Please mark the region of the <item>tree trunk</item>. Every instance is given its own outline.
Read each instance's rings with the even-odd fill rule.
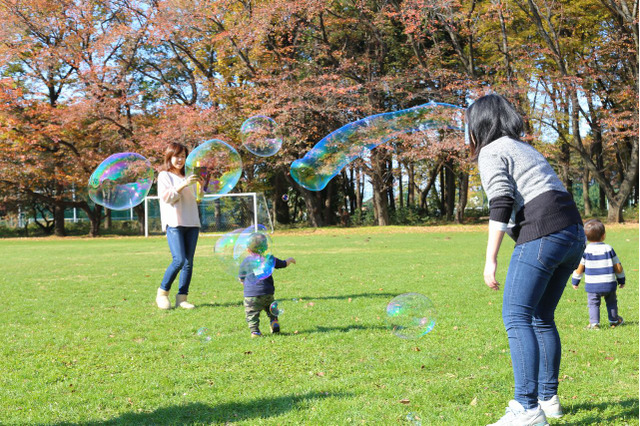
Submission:
[[[112,223],[111,210],[107,208],[105,208],[105,214],[104,229],[107,230],[111,229]]]
[[[137,217],[138,229],[139,235],[144,235],[145,225],[145,215],[144,202],[134,207],[134,211]]]
[[[394,181],[394,177],[392,160],[390,159],[386,162],[386,166],[384,172],[384,183],[387,189],[389,210],[394,213],[396,209],[395,202],[395,198],[393,185]]]
[[[407,197],[407,206],[410,207],[415,205],[415,185],[414,181],[415,175],[415,171],[414,164],[410,162],[408,169],[408,174]]]
[[[399,205],[401,209],[404,207],[403,188],[402,163],[398,163],[398,195]]]
[[[618,223],[623,222],[622,207],[623,207],[622,203],[617,202],[610,199],[609,201],[609,205],[607,219],[607,223]]]
[[[456,209],[456,222],[460,224],[464,223],[464,214],[467,202],[469,178],[469,174],[463,171],[458,174],[459,185],[458,192],[459,192],[458,201]]]
[[[64,205],[55,202],[54,207],[54,230],[55,228],[54,234],[59,237],[62,237],[66,235],[64,217],[64,213],[65,209]]]
[[[450,160],[443,169],[445,181],[445,185],[443,196],[445,210],[444,214],[447,221],[453,221],[454,216],[455,198],[455,174],[452,169],[453,164]]]
[[[385,173],[387,163],[383,152],[377,149],[372,151],[371,158],[371,166],[370,177],[373,188],[373,197],[374,211],[378,227],[379,226],[385,226],[389,225],[388,199],[389,199]]]
[[[306,190],[303,190],[303,196],[307,213],[307,218],[308,224],[315,228],[324,226],[322,214],[322,204],[319,200],[319,194],[315,193],[310,193]]]
[[[425,189],[421,191],[420,198],[420,206],[423,210],[427,211],[427,197],[429,192],[434,184],[440,170],[442,166],[442,162],[439,162],[432,170],[430,175],[429,180]]]
[[[360,167],[357,168],[356,188],[355,192],[356,202],[356,207],[358,214],[359,218],[362,211],[363,203],[363,188],[362,175],[362,171]]]
[[[592,215],[591,208],[591,202],[589,196],[589,170],[585,167],[583,171],[582,178],[583,197],[584,209],[584,215],[588,217]]]
[[[573,195],[572,180],[570,174],[570,147],[568,143],[563,143],[561,146],[560,162],[561,166],[561,178],[564,185],[566,189],[569,193]]]
[[[285,172],[280,169],[276,171],[274,181],[274,198],[275,218],[276,222],[283,224],[291,224],[291,219],[289,209],[289,203],[283,199],[283,195],[287,194],[288,188]]]
[[[86,204],[79,206],[87,215],[90,221],[90,228],[89,235],[92,237],[96,237],[100,235],[100,226],[102,214],[102,206],[96,204],[93,211],[89,208],[88,204],[84,203]]]

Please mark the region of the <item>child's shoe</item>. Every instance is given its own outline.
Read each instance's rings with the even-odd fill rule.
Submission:
[[[589,329],[596,330],[600,329],[599,323],[593,323],[591,324],[590,324],[585,328]]]
[[[488,426],[548,426],[549,424],[546,420],[545,414],[539,404],[536,408],[526,410],[520,403],[515,400],[511,400],[508,407],[506,409],[505,415],[497,422]]]
[[[279,333],[280,331],[280,326],[278,320],[279,319],[272,319],[270,322],[270,328],[272,333]]]
[[[624,322],[623,318],[620,316],[618,316],[618,320],[614,322],[611,322],[610,325],[613,329],[614,328],[618,326],[623,324]]]
[[[563,411],[557,395],[554,395],[550,400],[546,401],[538,400],[539,403],[547,418],[561,418],[563,415]]]
[[[257,338],[262,337],[262,334],[258,331],[253,331],[255,332],[251,332],[251,337],[253,338]]]

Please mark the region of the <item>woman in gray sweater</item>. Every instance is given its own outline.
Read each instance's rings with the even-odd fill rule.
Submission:
[[[549,164],[537,150],[520,139],[524,128],[523,120],[508,100],[498,94],[490,94],[477,99],[467,110],[466,115],[472,155],[477,161],[483,187],[488,196],[490,211],[489,232],[484,273],[485,284],[494,290],[500,289],[495,277],[498,253],[505,231],[516,243],[505,279],[502,315],[509,341],[515,384],[515,399],[510,401],[505,415],[494,425],[547,425],[546,417],[561,417],[562,411],[557,394],[561,351],[560,339],[554,320],[554,313],[571,273],[579,263],[586,242],[580,215],[571,195],[566,190]]]

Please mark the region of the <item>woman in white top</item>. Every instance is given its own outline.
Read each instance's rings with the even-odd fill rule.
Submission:
[[[160,309],[170,309],[169,291],[176,276],[180,273],[178,292],[176,296],[176,307],[190,309],[195,306],[186,301],[193,270],[193,260],[199,235],[200,223],[196,198],[196,189],[194,184],[198,183],[198,177],[194,175],[185,176],[185,163],[188,151],[184,145],[173,142],[165,149],[164,171],[160,172],[158,178],[158,190],[162,227],[163,231],[166,231],[167,239],[172,256],[172,263],[168,266],[160,286],[157,291],[156,303]]]

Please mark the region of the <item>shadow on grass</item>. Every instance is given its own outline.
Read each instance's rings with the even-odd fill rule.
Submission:
[[[317,326],[313,329],[300,330],[294,333],[292,332],[282,332],[278,334],[284,336],[309,335],[307,334],[327,333],[336,332],[345,333],[353,331],[374,330],[387,330],[387,328],[383,326],[374,326],[352,325],[345,326],[339,326],[333,327]]]
[[[593,424],[604,425],[615,424],[623,418],[626,420],[638,417],[639,400],[637,398],[633,399],[629,399],[617,402],[589,403],[576,404],[569,408],[565,408],[565,413],[569,415],[584,411],[590,412],[586,418],[581,418],[580,421],[573,422],[569,421],[561,424],[566,425],[577,425]],[[599,415],[599,413],[603,413],[608,408],[614,405],[620,409],[616,413],[609,416]]]
[[[280,415],[286,412],[297,409],[307,401],[331,397],[343,397],[347,394],[339,393],[312,392],[301,395],[288,395],[271,398],[262,398],[247,402],[234,402],[217,405],[209,405],[201,403],[194,403],[160,408],[152,412],[142,413],[126,413],[116,418],[104,421],[81,423],[90,426],[117,425],[175,425],[198,424],[220,424],[233,423],[253,419],[262,419]],[[56,426],[71,426],[77,423],[56,423]]]
[[[202,308],[229,307],[242,307],[243,303],[242,299],[236,302],[214,303],[198,303],[195,308]]]
[[[293,301],[302,303],[302,304],[318,300],[344,300],[362,298],[381,297],[392,298],[398,295],[394,293],[363,293],[357,294],[331,296],[320,296],[316,297],[312,296],[301,296],[297,298],[280,298],[276,296],[275,300],[286,301]],[[198,303],[196,307],[228,307],[243,306],[243,302],[241,298],[238,302],[212,303]],[[242,297],[241,292],[240,295]]]
[[[374,293],[370,293],[352,294],[345,295],[327,296],[299,296],[298,300],[302,299],[302,302],[305,302],[317,300],[336,300],[364,298],[379,297],[389,298],[390,297],[392,298],[398,295],[397,293],[379,292]],[[288,300],[286,299],[278,299],[281,300]]]

